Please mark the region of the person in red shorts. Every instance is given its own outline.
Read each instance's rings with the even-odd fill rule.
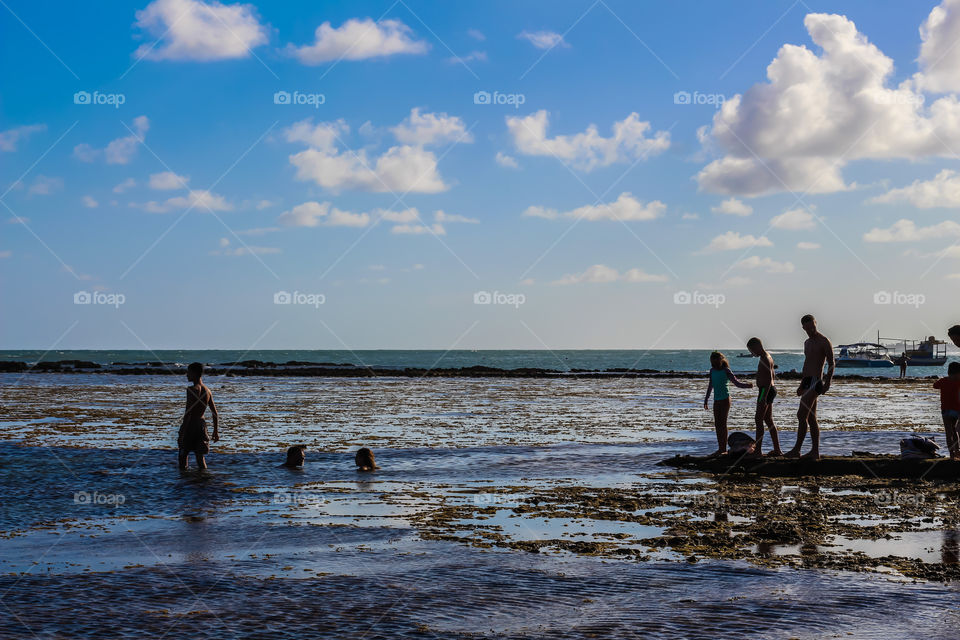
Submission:
[[[958,421],[960,421],[960,362],[951,362],[948,367],[948,376],[935,381],[933,387],[940,390],[942,415],[946,436],[948,449],[952,460],[960,460],[960,442],[958,442]]]

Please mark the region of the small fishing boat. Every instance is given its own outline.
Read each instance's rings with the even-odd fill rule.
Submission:
[[[678,456],[660,461],[659,465],[722,474],[751,474],[774,477],[831,476],[851,475],[872,478],[931,479],[960,479],[960,462],[941,457],[928,459],[904,459],[899,456],[854,452],[849,456],[824,456],[818,461],[806,459],[789,459],[780,457],[748,458],[730,454],[720,457]]]
[[[735,357],[740,358],[749,358],[756,357],[752,355],[754,354],[747,353],[740,353]]]
[[[938,340],[932,335],[924,339],[918,340],[883,338],[882,340],[893,344],[894,351],[900,351],[907,361],[907,366],[941,367],[947,362],[946,342]]]
[[[837,346],[838,352],[835,366],[845,368],[877,368],[894,367],[895,364],[888,354],[888,348],[882,344],[861,342]]]

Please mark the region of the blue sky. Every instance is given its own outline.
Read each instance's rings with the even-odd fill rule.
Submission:
[[[2,348],[615,348],[736,347],[753,334],[780,348],[800,346],[799,315],[812,311],[836,343],[876,335],[941,335],[960,318],[954,303],[960,278],[960,174],[955,174],[960,140],[960,1],[895,3],[849,2],[628,3],[394,2],[217,4],[188,0],[155,0],[89,11],[87,5],[10,2],[0,9],[0,49],[4,58],[0,111]],[[276,305],[280,292],[303,294]],[[305,101],[288,105],[282,91]],[[487,105],[480,91],[501,98]]]

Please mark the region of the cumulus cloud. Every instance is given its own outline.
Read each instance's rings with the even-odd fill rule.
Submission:
[[[467,131],[463,121],[459,117],[449,116],[445,113],[425,113],[421,114],[419,108],[413,108],[409,116],[397,126],[391,129],[398,142],[419,146],[456,142],[472,142],[473,138]]]
[[[115,193],[122,193],[136,186],[136,181],[132,178],[128,178],[113,187],[112,191]]]
[[[667,208],[665,204],[657,200],[647,203],[637,200],[628,192],[622,192],[616,201],[605,204],[587,205],[565,212],[539,206],[530,206],[523,212],[523,216],[550,219],[564,218],[583,219],[590,221],[608,220],[631,221],[642,221],[651,220],[661,216]]]
[[[518,169],[519,165],[514,157],[511,156],[502,152],[497,152],[495,159],[498,165],[508,168],[514,169]]]
[[[419,235],[424,234],[446,235],[446,229],[444,225],[457,223],[478,224],[479,220],[456,214],[448,214],[441,210],[434,211],[433,223],[428,223],[422,220],[417,208],[410,208],[399,212],[381,210],[379,214],[381,219],[399,223],[392,227],[391,232],[397,234]]]
[[[84,206],[88,208],[97,208],[99,205],[98,201],[93,198],[92,196],[88,195],[84,195],[81,200]]]
[[[955,207],[960,206],[960,173],[953,170],[943,169],[934,178],[926,181],[916,180],[906,187],[893,189],[883,194],[870,199],[869,203],[882,203],[887,204],[901,202],[906,202],[918,208]]]
[[[191,209],[195,208],[208,211],[230,211],[234,207],[223,196],[207,190],[190,190],[186,196],[179,196],[170,198],[162,202],[150,201],[138,206],[151,213],[167,213],[178,210]]]
[[[546,30],[532,32],[525,30],[517,35],[518,39],[526,40],[535,47],[542,50],[548,50],[555,47],[569,47],[570,45],[566,42],[561,34]]]
[[[506,123],[516,149],[521,154],[537,156],[553,156],[582,171],[587,171],[617,163],[640,159],[663,152],[670,147],[670,134],[665,131],[652,132],[651,124],[646,121],[640,121],[637,113],[631,113],[627,118],[612,125],[613,135],[606,138],[600,135],[596,126],[592,124],[583,132],[572,135],[559,135],[552,138],[548,137],[549,114],[545,109],[525,117],[514,116],[506,118]]]
[[[797,248],[803,250],[815,250],[821,248],[821,246],[819,243],[807,242],[797,242]]]
[[[368,225],[371,217],[366,213],[355,213],[341,210],[334,207],[328,202],[320,203],[312,200],[296,206],[291,209],[280,214],[278,221],[285,226],[305,227],[330,226],[364,227]]]
[[[902,219],[896,222],[890,227],[885,229],[877,228],[872,229],[864,234],[863,238],[864,242],[877,243],[917,242],[926,240],[960,236],[960,224],[949,220],[933,225],[925,227],[918,227],[912,220]]]
[[[774,228],[789,230],[811,230],[816,228],[816,219],[814,215],[807,211],[801,208],[796,208],[787,211],[771,219],[770,225]]]
[[[960,0],[945,0],[933,9],[920,29],[922,43],[918,60],[921,71],[915,77],[919,87],[935,93],[960,92],[960,52],[955,45],[960,39]]]
[[[154,60],[180,60],[213,61],[248,57],[252,48],[265,44],[268,40],[267,29],[259,23],[254,6],[247,4],[222,4],[218,2],[205,3],[198,0],[156,0],[136,14],[137,26],[157,41],[141,45],[136,52],[136,57]]]
[[[826,193],[853,188],[843,179],[842,170],[848,162],[860,159],[887,159],[953,155],[948,149],[960,147],[960,105],[955,96],[945,96],[927,105],[918,87],[947,81],[915,76],[895,87],[887,86],[894,72],[894,62],[857,30],[854,23],[842,15],[808,14],[803,21],[813,43],[823,50],[819,55],[805,46],[784,45],[767,69],[767,82],[754,85],[743,94],[726,101],[700,136],[707,148],[718,151],[723,156],[707,165],[697,176],[700,188],[712,192],[751,196],[788,190],[797,192]],[[940,5],[926,26],[925,42],[946,38],[956,29],[957,11],[949,10],[939,19]],[[951,83],[960,83],[959,76],[950,70]],[[949,61],[943,70],[953,69]]]
[[[400,20],[384,20],[376,22],[369,18],[363,19],[349,19],[336,29],[328,22],[324,22],[315,30],[315,40],[313,44],[301,46],[288,45],[287,51],[302,63],[308,65],[317,65],[336,60],[358,60],[387,57],[400,54],[424,54],[428,49],[427,42],[415,40],[412,30]]]
[[[650,274],[638,268],[633,268],[621,274],[618,270],[602,264],[597,264],[591,266],[581,273],[567,274],[552,283],[558,285],[568,285],[584,283],[609,283],[619,281],[633,283],[665,282],[669,279],[666,275]]]
[[[0,151],[5,152],[12,152],[17,150],[18,143],[26,139],[32,134],[46,130],[46,125],[41,124],[35,125],[28,125],[17,127],[0,132]]]
[[[84,162],[93,162],[103,157],[108,164],[126,164],[130,162],[135,154],[138,146],[149,129],[149,119],[145,116],[139,116],[133,120],[132,132],[128,135],[113,140],[103,149],[95,148],[88,144],[82,143],[75,146],[73,152],[75,157]]]
[[[314,126],[310,120],[304,120],[283,131],[286,141],[304,143],[310,148],[289,156],[289,161],[296,169],[296,179],[304,181],[311,181],[332,191],[352,189],[376,192],[405,193],[409,192],[436,193],[448,189],[438,171],[436,155],[420,146],[400,145],[391,147],[380,156],[370,159],[366,149],[340,151],[338,143],[348,128],[344,121],[326,122]]]
[[[711,211],[716,213],[739,216],[748,216],[752,214],[753,208],[742,201],[735,198],[730,198],[722,201],[718,206],[711,207]]]
[[[768,257],[751,256],[738,262],[735,267],[747,269],[762,269],[769,273],[792,273],[795,269],[794,265],[789,262],[779,262]]]
[[[38,175],[29,188],[28,193],[32,195],[49,195],[58,190],[63,189],[63,178]]]
[[[735,250],[740,250],[755,247],[767,247],[772,246],[772,242],[765,236],[755,237],[752,235],[742,235],[737,232],[730,231],[714,237],[704,251],[709,252]]]
[[[151,189],[160,190],[174,190],[184,188],[189,180],[189,176],[181,176],[173,172],[167,171],[150,175],[148,184]]]

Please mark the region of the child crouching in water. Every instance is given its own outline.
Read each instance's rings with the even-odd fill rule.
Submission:
[[[933,387],[940,390],[941,398],[941,412],[945,430],[948,449],[952,460],[960,460],[960,442],[958,442],[958,421],[960,421],[960,362],[951,362],[948,367],[948,376],[935,381]]]
[[[713,408],[715,421],[715,426],[718,444],[718,450],[710,456],[717,456],[725,454],[727,450],[727,423],[730,407],[730,398],[727,385],[728,381],[733,382],[738,388],[752,388],[754,384],[747,382],[740,382],[730,369],[728,361],[721,352],[713,351],[710,356],[711,367],[708,386],[704,401],[704,409],[707,409],[711,392],[714,392],[714,404]]]

